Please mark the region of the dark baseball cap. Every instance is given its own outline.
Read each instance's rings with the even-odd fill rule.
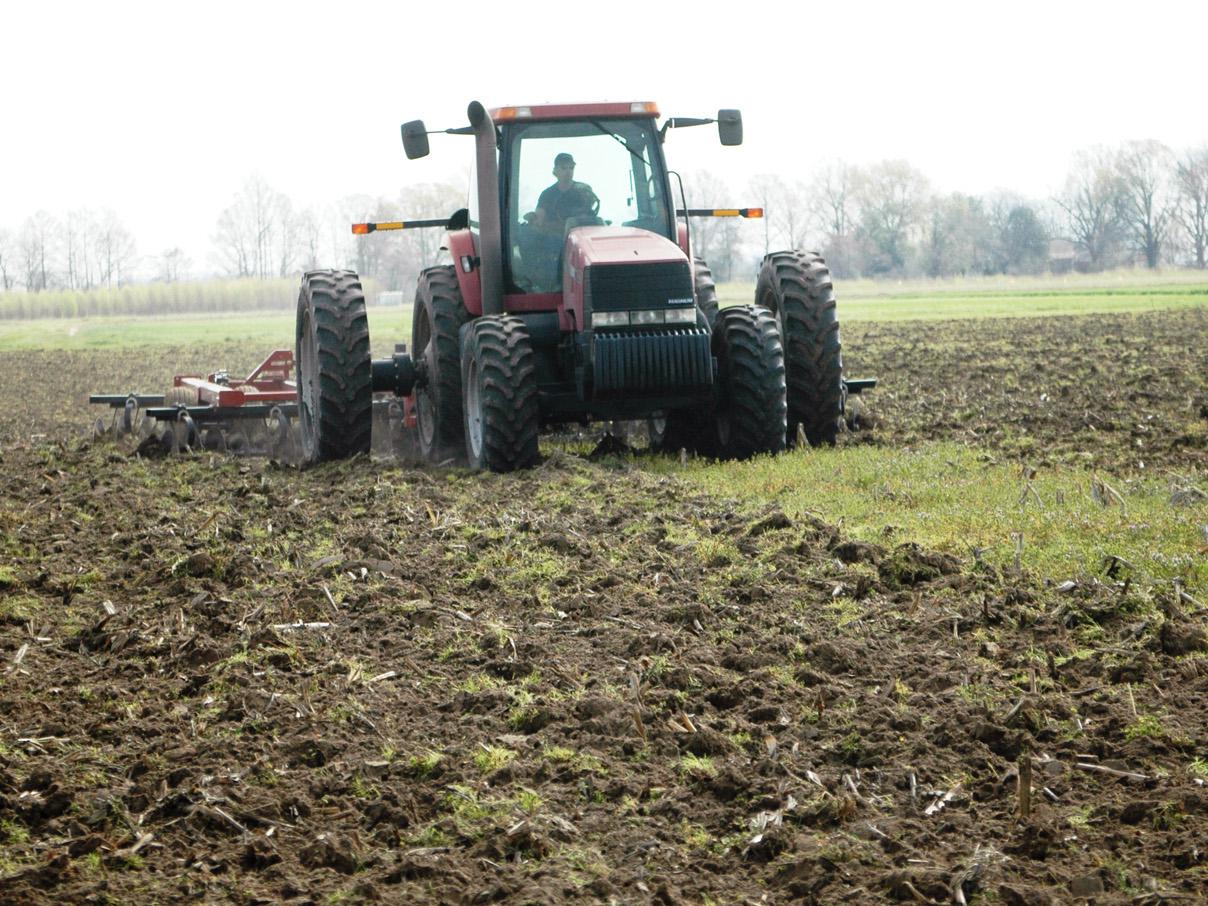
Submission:
[[[575,162],[571,154],[565,152],[561,152],[555,157],[554,164],[556,166],[567,165],[574,166]]]

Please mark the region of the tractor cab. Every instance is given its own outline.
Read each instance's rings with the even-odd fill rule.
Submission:
[[[566,118],[548,113],[548,108],[506,108],[498,112],[500,139],[499,165],[504,255],[503,263],[505,295],[563,291],[564,244],[571,231],[581,227],[626,227],[646,230],[673,242],[675,238],[674,207],[669,198],[669,187],[652,104],[614,105],[585,105]]]

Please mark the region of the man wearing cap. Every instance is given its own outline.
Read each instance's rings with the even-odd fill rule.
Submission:
[[[548,291],[560,288],[561,280],[558,265],[568,218],[582,216],[593,217],[598,209],[599,202],[590,185],[573,180],[575,161],[569,153],[563,152],[556,155],[553,172],[558,181],[541,192],[535,211],[524,214],[525,226],[520,230],[519,241],[522,255],[535,286]]]
[[[553,174],[558,181],[544,190],[539,197],[536,210],[530,221],[538,231],[556,236],[561,240],[567,219],[572,216],[592,215],[598,203],[590,185],[573,180],[575,163],[571,154],[563,152],[555,156]]]

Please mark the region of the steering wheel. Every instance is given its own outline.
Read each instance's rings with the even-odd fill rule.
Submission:
[[[592,200],[590,206],[590,212],[593,217],[598,217],[600,206],[600,198],[593,193],[592,194]]]

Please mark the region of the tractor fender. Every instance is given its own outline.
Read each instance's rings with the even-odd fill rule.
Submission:
[[[448,231],[446,239],[446,247],[451,256],[466,310],[473,318],[482,315],[482,291],[477,238],[470,229]]]

